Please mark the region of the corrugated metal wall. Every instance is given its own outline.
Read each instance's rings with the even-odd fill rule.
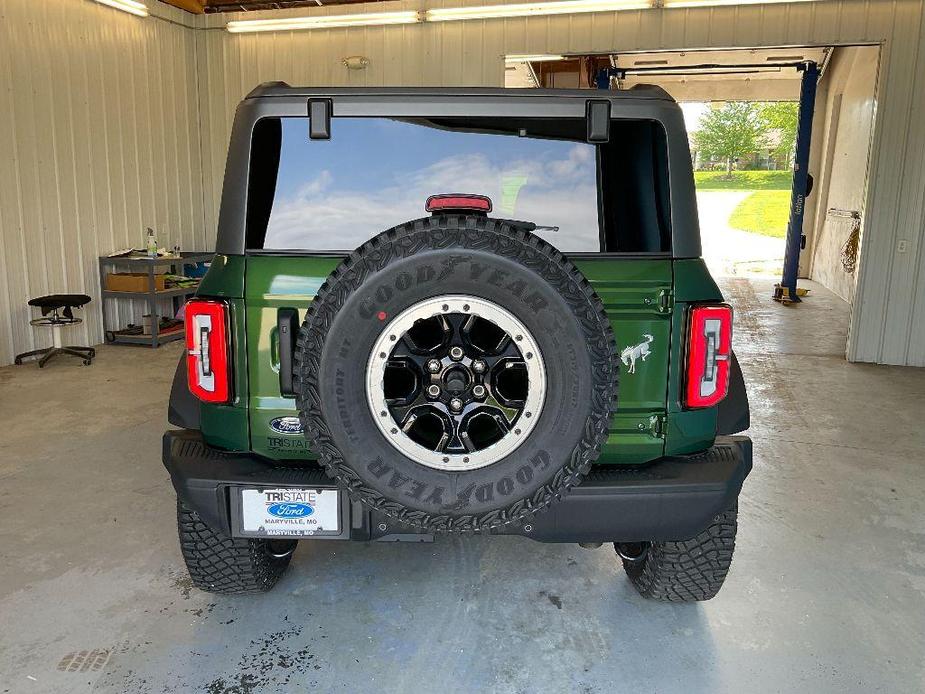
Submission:
[[[93,297],[82,326],[68,329],[64,337],[70,345],[101,342],[97,256],[142,243],[145,226],[156,228],[162,239],[192,249],[215,245],[204,223],[194,32],[187,28],[159,20],[138,18],[87,0],[42,1],[2,0],[0,7],[0,364],[11,363],[14,354],[51,344],[50,331],[29,326],[32,313],[26,303],[30,297],[57,292],[87,293]],[[119,321],[137,320],[141,309],[120,301]]]
[[[811,277],[853,304],[857,274],[845,272],[842,261],[842,248],[857,226],[854,219],[838,214],[829,215],[827,210],[860,211],[865,207],[867,181],[856,172],[867,170],[875,109],[874,94],[879,66],[879,48],[875,46],[836,48],[820,85],[816,109],[817,116],[822,115],[815,127],[814,147],[817,151],[817,163],[810,166],[817,173],[814,197],[816,209],[820,211],[815,218],[807,217],[806,230],[815,238],[805,256],[812,256]]]
[[[870,169],[870,176],[858,279],[849,337],[849,358],[854,360],[925,366],[925,204],[925,39],[925,15],[921,3],[884,3],[881,12],[890,4],[895,6],[882,55],[879,94]],[[908,239],[907,253],[897,253],[898,239]]]
[[[16,94],[14,105],[0,104],[0,222],[7,277],[0,276],[0,308],[21,323],[23,297],[60,284],[68,260],[79,246],[84,278],[91,269],[88,258],[117,244],[115,235],[129,243],[150,218],[168,227],[199,224],[199,238],[211,237],[215,224],[230,123],[235,104],[255,83],[275,79],[314,85],[502,85],[504,54],[874,43],[884,43],[861,268],[849,344],[850,359],[925,365],[925,117],[925,17],[922,0],[834,0],[822,2],[643,11],[231,36],[219,28],[235,15],[184,17],[188,30],[156,19],[140,20],[77,0],[55,3],[53,13],[43,4],[4,0],[0,12],[13,19],[0,47],[0,84]],[[85,110],[76,119],[39,114],[53,93],[57,110],[65,97],[82,106],[87,91],[106,108]],[[13,341],[0,332],[0,362],[13,346],[25,344],[22,326],[14,326]],[[362,54],[372,61],[368,70],[351,72],[340,63],[344,56]],[[41,160],[25,160],[17,149],[39,140]],[[75,166],[69,153],[83,147],[92,167]],[[39,232],[57,260],[29,241]],[[899,238],[911,241],[905,255],[894,252]],[[60,91],[43,89],[44,76],[62,86]],[[321,9],[328,13],[363,11],[362,7]],[[8,150],[17,155],[10,184]],[[191,187],[171,187],[178,173]],[[408,2],[391,4],[389,9],[419,8]],[[92,73],[81,87],[72,74]],[[79,215],[79,234],[71,229],[74,211]],[[275,17],[304,13],[298,10],[262,15]],[[54,131],[50,144],[36,133]],[[106,137],[95,131],[102,118]],[[194,193],[201,179],[202,202]],[[55,235],[74,242],[55,244]],[[201,140],[201,173],[196,137]],[[33,65],[43,77],[34,80]],[[64,71],[50,69],[60,62]]]

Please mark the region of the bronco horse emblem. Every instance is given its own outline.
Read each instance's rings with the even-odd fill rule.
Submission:
[[[624,365],[628,367],[628,373],[633,375],[636,371],[636,362],[641,359],[644,362],[651,352],[649,345],[654,341],[654,337],[650,334],[643,334],[644,340],[638,344],[626,347],[621,353],[621,359]]]

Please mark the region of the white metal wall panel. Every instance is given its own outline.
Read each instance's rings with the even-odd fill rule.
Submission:
[[[830,209],[859,211],[864,219],[867,180],[857,172],[867,170],[874,114],[873,94],[876,86],[879,63],[879,48],[875,46],[837,48],[822,80],[816,111],[824,116],[814,132],[814,141],[818,143],[820,162],[812,169],[816,172],[815,203],[821,213],[814,219],[807,214],[807,229],[813,229],[813,243],[808,252],[812,254],[812,277],[849,302],[853,302],[857,275],[845,272],[841,260],[841,250],[856,226],[852,219],[826,213]]]
[[[901,187],[902,211],[890,247],[894,261],[890,271],[890,282],[886,300],[887,307],[883,321],[882,344],[878,361],[925,365],[925,274],[923,267],[925,263],[925,181],[925,66],[925,13],[923,13],[915,42],[916,62],[912,80],[906,87],[910,92],[910,106],[907,114],[908,132],[905,148],[905,167],[901,178],[897,182]],[[897,253],[899,239],[905,239],[909,248],[905,253]]]
[[[30,328],[29,297],[56,292],[86,293],[94,299],[83,313],[84,325],[66,330],[68,343],[99,343],[102,339],[97,256],[122,247],[141,245],[145,226],[155,227],[163,241],[190,249],[211,247],[215,241],[204,225],[195,43],[191,29],[155,19],[143,20],[87,0],[52,2],[0,1],[0,364],[11,363],[14,354],[50,344],[50,331]],[[119,321],[137,320],[142,307],[111,301]]]
[[[913,335],[923,329],[922,315],[915,316],[915,299],[925,293],[924,277],[915,272],[925,239],[922,198],[925,159],[922,148],[925,137],[925,120],[922,116],[925,96],[925,29],[922,8],[897,2],[891,34],[885,46],[867,206],[868,214],[861,251],[858,284],[849,340],[849,356],[864,361],[925,366],[925,341],[914,342]],[[904,255],[897,252],[897,240],[908,237],[911,246]]]

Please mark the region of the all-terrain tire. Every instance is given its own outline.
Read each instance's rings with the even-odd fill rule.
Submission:
[[[177,506],[177,519],[181,551],[194,586],[206,592],[229,595],[261,593],[270,590],[277,582],[289,564],[292,552],[277,557],[271,552],[271,542],[265,539],[230,538],[216,532],[203,522],[198,514],[187,507],[178,499]]]
[[[521,225],[485,217],[452,214],[421,219],[387,230],[359,247],[331,273],[312,301],[300,332],[294,362],[297,403],[308,443],[329,475],[346,488],[352,497],[406,524],[441,533],[483,532],[521,521],[556,502],[582,481],[601,452],[616,404],[619,358],[610,322],[598,296],[582,273],[556,249]],[[429,468],[399,453],[379,430],[366,398],[365,375],[372,346],[388,325],[388,319],[418,302],[446,294],[468,295],[495,303],[519,318],[546,355],[547,399],[533,431],[512,454],[478,469],[456,472]]]
[[[733,505],[730,509],[716,516],[708,528],[689,540],[683,541],[651,543],[641,558],[633,560],[622,559],[624,567],[634,587],[645,598],[659,601],[682,602],[704,601],[715,597],[725,580],[733,557],[737,527],[737,506]]]

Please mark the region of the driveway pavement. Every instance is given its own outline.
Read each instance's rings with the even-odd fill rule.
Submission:
[[[713,276],[730,275],[778,275],[782,266],[784,254],[784,239],[745,232],[730,227],[728,221],[733,211],[750,193],[746,191],[702,191],[697,193],[697,198],[704,258]]]

